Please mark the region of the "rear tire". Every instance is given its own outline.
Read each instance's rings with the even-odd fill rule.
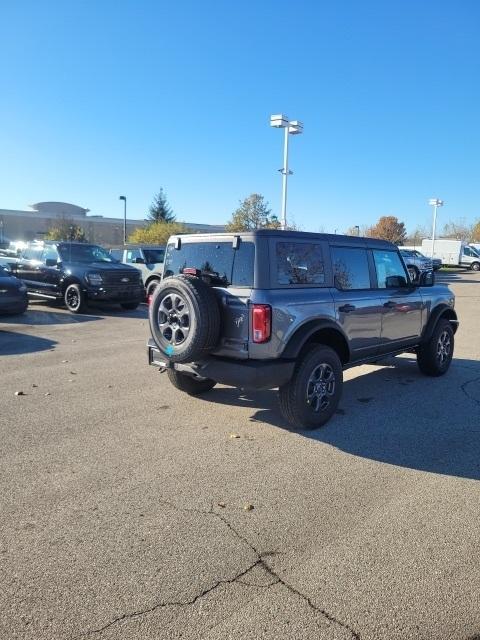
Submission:
[[[336,352],[329,347],[322,345],[311,345],[311,350],[300,357],[296,365],[291,380],[279,389],[279,399],[281,412],[287,421],[294,427],[298,429],[315,429],[325,424],[330,419],[337,409],[342,394],[343,378],[342,364]]]
[[[203,379],[196,379],[193,377],[175,370],[176,369],[168,369],[167,372],[168,377],[173,386],[179,390],[193,396],[202,394],[208,392],[216,385],[215,381],[207,378]]]
[[[417,363],[421,372],[426,375],[436,377],[443,375],[447,372],[453,357],[454,345],[454,334],[450,323],[446,320],[440,320],[437,324],[430,339],[417,350]]]
[[[67,286],[64,293],[64,303],[69,311],[75,314],[84,312],[87,306],[85,293],[81,289],[80,285],[74,283]]]

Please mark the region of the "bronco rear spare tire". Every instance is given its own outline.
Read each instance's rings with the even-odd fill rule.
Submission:
[[[159,349],[170,361],[179,363],[196,361],[200,360],[213,350],[218,343],[220,328],[220,312],[215,294],[211,287],[199,278],[187,275],[179,275],[164,279],[156,288],[149,309],[149,319],[152,336]]]

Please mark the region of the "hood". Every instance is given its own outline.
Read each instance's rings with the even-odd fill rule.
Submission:
[[[97,271],[113,271],[132,272],[132,274],[136,274],[138,270],[132,266],[121,263],[93,262],[78,262],[62,261],[65,266],[83,269],[91,269]]]

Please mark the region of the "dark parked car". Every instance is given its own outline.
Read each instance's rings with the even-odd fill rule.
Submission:
[[[418,282],[412,282],[397,247],[386,241],[348,236],[263,230],[249,233],[175,236],[169,240],[165,257],[163,280],[156,290],[149,308],[149,316],[152,338],[148,344],[149,363],[167,371],[170,380],[175,387],[190,394],[203,393],[213,388],[217,382],[242,388],[263,389],[279,388],[280,409],[286,419],[297,428],[315,428],[325,423],[336,412],[342,389],[343,369],[404,352],[416,353],[419,369],[428,376],[439,376],[447,373],[453,354],[457,317],[454,308],[454,295],[446,285],[435,285],[433,271],[422,272]]]
[[[9,270],[4,267],[0,266],[0,314],[21,314],[25,312],[28,306],[27,288],[25,284],[13,275]]]
[[[24,281],[31,296],[48,299],[60,299],[72,313],[83,312],[90,302],[96,302],[120,304],[123,308],[132,310],[136,308],[143,298],[144,291],[139,272],[135,268],[120,264],[103,248],[92,244],[69,242],[33,242],[28,245],[19,261],[12,268],[15,274]]]

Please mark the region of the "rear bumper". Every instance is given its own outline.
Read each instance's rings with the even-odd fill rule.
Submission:
[[[295,361],[283,360],[235,360],[220,358],[212,356],[201,362],[184,364],[170,362],[156,346],[153,340],[149,339],[147,346],[149,364],[164,369],[173,368],[178,371],[189,375],[212,379],[221,384],[246,389],[272,389],[284,385],[292,378]]]

